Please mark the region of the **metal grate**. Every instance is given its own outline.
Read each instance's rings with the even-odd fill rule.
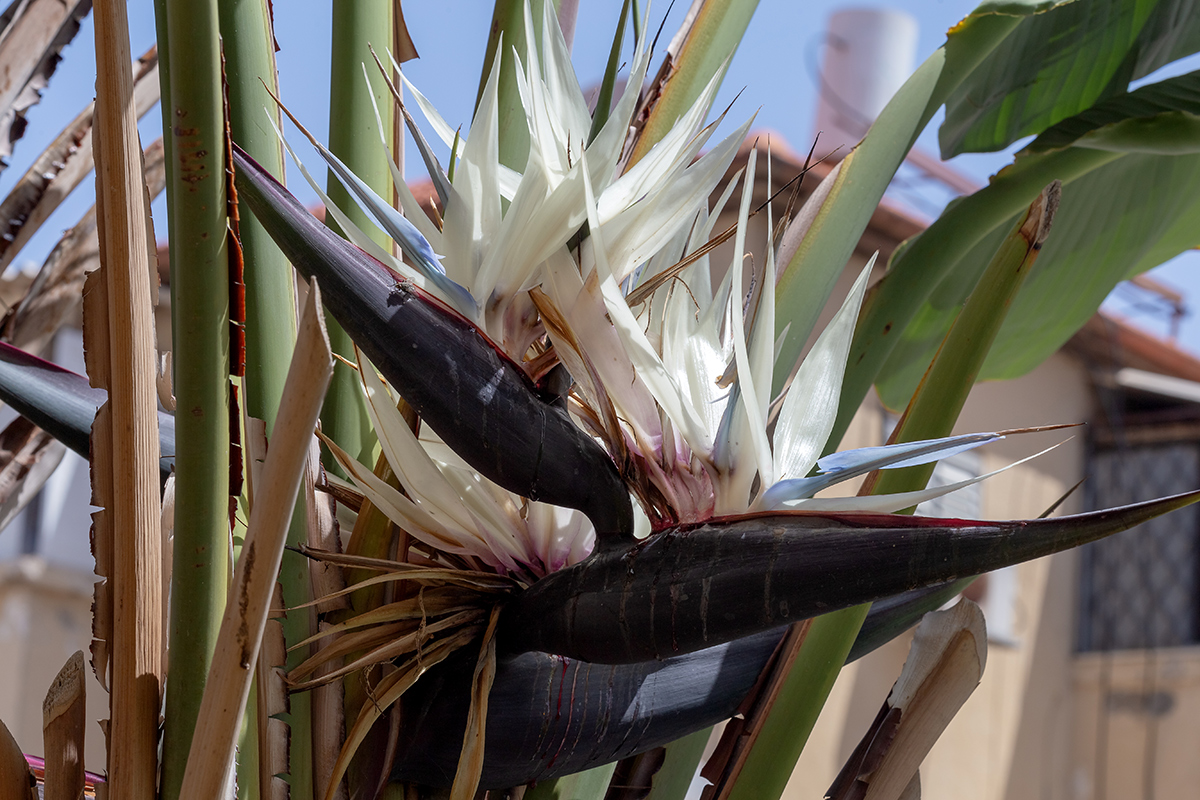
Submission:
[[[1200,564],[1200,512],[1193,506],[1088,546],[1084,551],[1081,585],[1080,649],[1086,651],[1180,646],[1200,642],[1200,582],[1197,575]],[[1088,494],[1090,508],[1111,507],[1190,490],[1200,483],[1200,447],[1195,443],[1148,447],[1136,447],[1098,452],[1092,460]]]

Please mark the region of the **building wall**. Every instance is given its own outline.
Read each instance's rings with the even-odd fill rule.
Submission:
[[[42,754],[42,701],[57,673],[76,650],[82,650],[87,658],[91,635],[92,575],[53,564],[40,556],[25,556],[0,563],[0,677],[0,718],[9,729],[24,753]],[[89,770],[102,771],[105,763],[102,733],[96,721],[108,718],[108,696],[96,680],[89,665],[85,667],[88,723],[85,728],[85,765]]]
[[[1199,733],[1195,722],[1200,715],[1200,646],[1162,649],[1088,653],[1077,655],[1072,672],[1074,693],[1073,724],[1077,734],[1073,742],[1070,780],[1073,800],[1137,800],[1141,798],[1194,796],[1200,783],[1200,758],[1196,758]]]
[[[922,766],[922,796],[928,800],[968,797],[978,800],[1071,797],[1072,732],[1075,720],[1072,692],[1077,555],[1069,553],[1020,565],[1015,570],[1015,590],[1001,597],[984,597],[985,615],[1005,613],[1012,619],[1002,643],[990,638],[987,664],[982,683],[951,724]],[[907,656],[908,637],[901,638],[843,670],[784,796],[797,799],[821,797],[884,701]],[[1087,377],[1080,364],[1059,353],[1029,375],[1017,380],[976,386],[955,432],[991,430],[1087,420],[1092,412]],[[985,481],[982,495],[983,518],[1023,518],[1039,516],[1082,476],[1084,452],[1082,440],[1078,436],[1050,453]],[[995,470],[1071,436],[1071,430],[1010,437],[982,450],[982,470]],[[857,416],[844,447],[878,443],[882,436],[882,410],[873,398]],[[1079,499],[1072,497],[1058,513],[1078,511]],[[989,609],[989,604],[1012,603],[1012,607]]]

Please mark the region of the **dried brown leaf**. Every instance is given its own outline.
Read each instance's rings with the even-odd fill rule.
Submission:
[[[50,215],[93,168],[92,131],[95,103],[90,103],[51,143],[37,158],[0,204],[0,270],[7,266]],[[156,48],[152,48],[132,64],[135,78],[134,102],[139,118],[149,112],[159,100],[158,62]]]
[[[496,648],[495,633],[501,610],[498,605],[492,609],[473,676],[471,699],[465,731],[463,747],[450,795],[450,800],[471,800],[477,791],[483,768],[486,722],[488,706],[488,697],[496,674]]]
[[[65,453],[66,447],[24,417],[16,417],[0,434],[0,530],[4,529],[27,504],[34,498],[57,467]]]
[[[347,732],[346,739],[335,766],[331,781],[336,782],[327,787],[325,800],[333,800],[335,790],[356,751],[377,719],[428,670],[471,641],[479,631],[468,631],[438,642],[428,650],[406,661],[394,672],[383,679],[373,693],[374,702],[364,704],[354,724]]]
[[[86,721],[86,705],[83,652],[77,650],[67,661],[51,684],[43,703],[43,737],[45,756],[44,800],[78,800],[83,794],[85,779],[83,759]]]
[[[26,112],[38,102],[56,68],[62,49],[72,41],[91,5],[87,0],[32,0],[21,6],[9,25],[0,34],[0,73],[6,78],[0,85],[0,170],[12,152],[14,143],[24,134]]]

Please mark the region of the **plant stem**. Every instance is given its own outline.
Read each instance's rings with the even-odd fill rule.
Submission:
[[[254,215],[246,214],[239,218],[238,231],[244,258],[243,280],[245,287],[245,368],[243,400],[248,416],[263,420],[267,431],[273,430],[296,337],[294,270]],[[278,177],[283,175],[282,146],[266,114],[270,113],[279,125],[277,106],[268,91],[278,93],[271,22],[266,0],[219,0],[221,30],[225,50],[231,137],[257,161]],[[294,551],[286,550],[279,577],[286,606],[295,607],[310,599],[307,560]],[[293,509],[287,544],[293,547],[306,541],[305,508],[299,505]],[[285,638],[298,642],[310,635],[308,615],[297,612],[285,622]],[[237,764],[239,791],[250,786],[258,787],[257,764],[244,757]],[[247,727],[241,752],[257,753],[258,725]],[[310,725],[301,704],[293,708],[292,723],[305,730]],[[299,775],[293,775],[293,791],[300,797],[312,795],[311,786],[294,784]],[[252,695],[248,708],[250,717],[257,707]]]
[[[774,705],[761,724],[758,740],[747,755],[743,766],[726,797],[732,800],[744,800],[780,797],[801,754],[871,605],[864,604],[814,618],[787,677],[782,683]]]
[[[107,351],[92,354],[88,364],[95,384],[109,391],[109,402],[99,413],[94,428],[94,471],[96,487],[111,487],[100,499],[107,507],[96,523],[98,554],[105,549],[112,555],[107,568],[111,602],[111,664],[109,790],[113,797],[153,797],[156,789],[158,730],[163,651],[160,499],[158,477],[158,442],[149,245],[151,240],[136,114],[133,104],[127,17],[124,2],[105,0],[96,4],[95,24],[97,69],[95,127],[96,196],[101,267],[91,287],[104,293],[103,317],[88,316],[93,347],[103,342]]]
[[[377,51],[391,43],[392,21],[391,15],[392,3],[388,0],[339,0],[333,4],[329,149],[381,197],[391,198],[390,172],[384,152],[371,132],[376,126],[371,96],[378,105],[386,131],[392,131],[392,100],[382,76],[374,69],[368,69],[369,89],[363,77],[363,64],[374,64],[367,45],[374,45]],[[375,440],[357,377],[346,364],[338,361],[322,415],[322,431],[359,461],[371,463]],[[349,218],[381,244],[389,244],[386,236],[378,230],[338,181],[330,173],[327,183],[329,197]],[[354,361],[353,342],[333,318],[327,314],[328,333],[335,353]],[[327,459],[326,466],[341,474],[333,459]],[[329,227],[338,230],[330,215],[326,217]]]
[[[525,112],[522,106],[517,85],[513,52],[524,53],[526,49],[526,35],[524,23],[524,8],[526,0],[496,0],[475,105],[477,109],[502,38],[503,47],[498,89],[498,127],[500,163],[519,171],[524,169],[529,151],[529,138]],[[540,50],[545,0],[529,0],[530,11],[539,54]],[[559,2],[554,2],[555,11],[559,6]]]
[[[171,800],[178,796],[228,590],[230,429],[229,424],[229,265],[226,240],[225,141],[218,21],[216,0],[166,0],[166,21],[170,89],[162,94],[169,111],[173,157],[167,162],[168,190],[171,196],[170,239],[172,270],[173,347],[177,406],[176,441],[176,494],[170,630],[170,680],[167,687],[162,797]]]
[[[1047,187],[1003,242],[952,328],[890,440],[902,442],[949,435],[1012,300],[1041,249],[1057,206],[1060,186]],[[728,798],[739,800],[780,796],[869,610],[869,603],[815,618],[775,702]],[[933,468],[919,467],[884,471],[870,476],[860,493],[882,494],[915,490],[925,486]]]

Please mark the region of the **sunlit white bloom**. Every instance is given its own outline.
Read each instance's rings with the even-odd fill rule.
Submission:
[[[811,499],[818,490],[872,469],[925,463],[997,438],[993,433],[818,458],[833,428],[850,341],[874,259],[863,269],[841,309],[815,344],[783,397],[771,397],[776,344],[774,247],[768,241],[764,263],[745,268],[746,238],[758,156],[752,151],[741,184],[733,258],[714,287],[708,249],[717,215],[736,191],[736,175],[710,214],[708,203],[751,125],[749,120],[701,155],[719,120],[704,126],[719,82],[719,73],[669,132],[635,164],[624,164],[629,129],[650,58],[644,38],[638,42],[624,92],[597,136],[550,3],[544,6],[540,56],[528,5],[524,11],[528,46],[516,55],[518,85],[529,133],[529,155],[520,173],[498,163],[498,58],[485,84],[470,132],[457,134],[413,85],[405,82],[439,139],[452,149],[454,181],[449,181],[418,131],[413,131],[444,208],[440,227],[427,217],[397,172],[395,176],[404,218],[314,140],[319,152],[357,201],[403,249],[403,263],[377,245],[330,202],[301,164],[301,169],[352,241],[469,318],[536,381],[560,361],[575,381],[569,405],[577,421],[605,444],[654,529],[752,510],[805,507],[827,509],[831,501]],[[495,569],[538,576],[586,557],[595,535],[583,514],[524,500],[484,479],[431,434],[413,435],[372,366],[360,360],[360,374],[381,446],[404,491],[397,491],[335,449],[352,482],[390,518],[430,546],[477,559]],[[949,490],[945,488],[902,496],[835,501],[840,509],[897,510]]]

